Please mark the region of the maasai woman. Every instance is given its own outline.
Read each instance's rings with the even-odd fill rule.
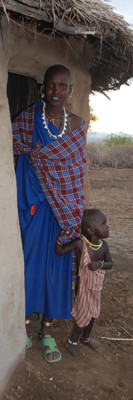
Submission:
[[[45,101],[32,106],[23,111],[14,121],[12,125],[13,133],[14,155],[17,156],[16,172],[18,203],[19,216],[25,264],[25,288],[26,310],[26,321],[27,323],[32,312],[43,314],[41,325],[40,342],[44,357],[49,362],[56,362],[61,359],[61,355],[51,334],[50,327],[54,319],[71,319],[72,299],[72,252],[61,257],[55,254],[56,239],[63,229],[67,234],[60,238],[64,242],[69,241],[80,235],[80,227],[84,206],[84,199],[83,186],[86,160],[85,151],[85,125],[83,119],[65,110],[64,103],[72,89],[70,82],[70,71],[65,67],[58,64],[49,68],[46,72],[42,89],[45,97]],[[27,328],[27,347],[31,347],[32,341]]]

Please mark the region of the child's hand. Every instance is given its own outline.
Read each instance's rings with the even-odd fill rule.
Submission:
[[[70,229],[68,230],[62,230],[60,233],[60,235],[61,237],[67,235],[65,236],[69,236],[69,234],[70,234],[72,230]]]
[[[92,270],[90,271],[95,271],[99,269],[101,265],[101,262],[99,262],[93,261],[88,264],[88,269]]]
[[[57,243],[58,245],[62,245],[62,243],[61,238],[65,236],[66,238],[70,235],[71,231],[71,229],[67,230],[61,230],[60,234],[57,239]]]

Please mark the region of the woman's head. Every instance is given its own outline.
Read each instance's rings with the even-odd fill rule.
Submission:
[[[85,209],[83,214],[81,226],[81,230],[83,235],[87,237],[92,237],[90,236],[95,235],[98,239],[101,238],[107,238],[109,235],[109,229],[107,223],[107,219],[104,213],[97,209]]]
[[[65,66],[56,64],[48,68],[44,76],[43,91],[44,89],[45,99],[46,103],[50,106],[56,107],[54,106],[62,107],[68,95],[71,93],[72,87],[70,84],[70,71]]]
[[[46,71],[44,75],[44,83],[43,81],[44,85],[45,85],[47,81],[48,81],[52,74],[53,75],[55,73],[61,73],[66,74],[69,81],[70,82],[71,77],[70,72],[68,68],[62,65],[58,64],[54,65],[53,65],[49,67]]]

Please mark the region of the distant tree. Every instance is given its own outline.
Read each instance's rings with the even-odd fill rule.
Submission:
[[[92,131],[92,125],[94,121],[95,123],[98,119],[98,117],[94,114],[94,110],[91,106],[90,109],[90,113],[89,126],[89,130]]]

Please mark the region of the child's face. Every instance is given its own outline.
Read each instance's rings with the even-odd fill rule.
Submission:
[[[59,106],[57,107],[63,106],[63,105],[70,90],[70,86],[69,77],[67,73],[62,71],[56,71],[51,73],[50,73],[44,86],[44,90],[45,94],[46,102],[47,103],[52,106]]]
[[[99,238],[103,239],[108,237],[109,235],[109,228],[107,224],[107,220],[106,216],[102,213],[97,217],[96,221],[94,221],[93,226],[93,231],[95,235]]]

